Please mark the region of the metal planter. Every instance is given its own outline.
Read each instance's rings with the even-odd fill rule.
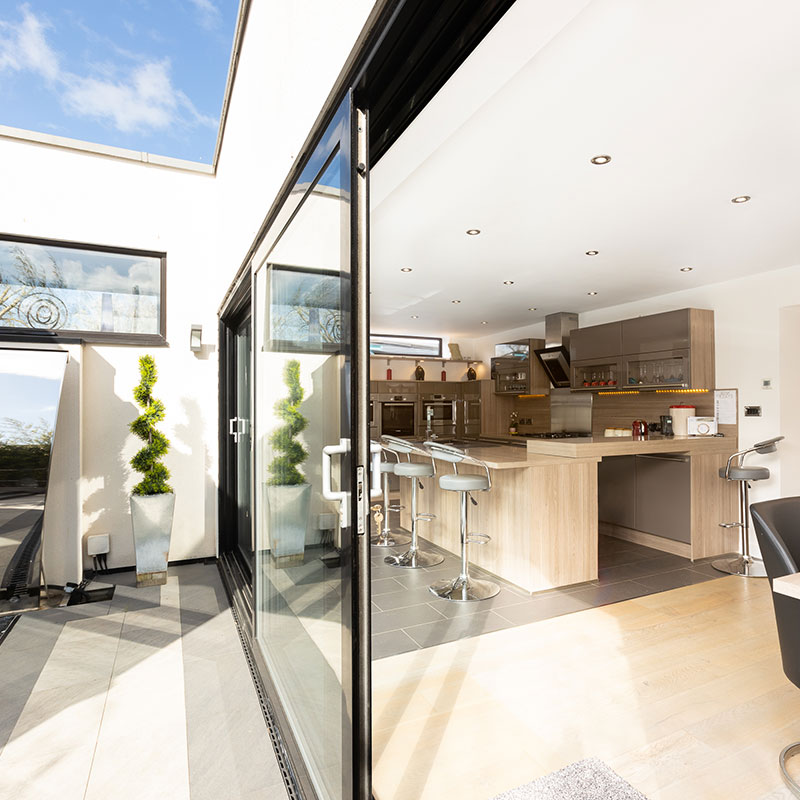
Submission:
[[[137,586],[150,586],[167,584],[167,565],[174,511],[175,497],[174,493],[154,495],[131,495],[130,500],[132,525],[135,549]]]

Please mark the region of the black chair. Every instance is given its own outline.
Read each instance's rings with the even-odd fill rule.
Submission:
[[[790,497],[754,504],[750,508],[756,535],[771,588],[776,578],[800,572],[800,497]],[[784,673],[793,684],[800,689],[800,599],[777,593],[772,593]],[[786,769],[786,760],[800,751],[800,741],[786,746],[780,755],[779,764],[785,782],[794,795],[800,797],[800,786],[789,775]]]

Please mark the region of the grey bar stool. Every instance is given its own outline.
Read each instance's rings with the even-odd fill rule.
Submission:
[[[404,553],[387,556],[383,561],[388,565],[405,568],[419,568],[433,566],[443,562],[444,558],[441,554],[419,550],[417,529],[419,521],[429,521],[435,518],[433,514],[417,513],[417,495],[419,479],[425,477],[434,477],[435,467],[430,453],[398,437],[383,435],[381,439],[382,445],[395,453],[406,454],[407,462],[399,461],[394,466],[394,473],[400,477],[411,479],[411,537],[409,549]],[[429,463],[411,462],[410,457],[412,453],[429,459]]]
[[[749,529],[749,490],[751,482],[768,479],[770,475],[769,469],[765,467],[744,465],[744,459],[749,453],[756,452],[763,454],[774,453],[777,449],[776,444],[786,437],[779,436],[758,443],[748,449],[735,453],[729,457],[726,467],[719,470],[720,477],[730,481],[739,481],[739,518],[738,522],[720,523],[720,527],[727,528],[739,527],[741,531],[741,555],[731,559],[718,559],[711,562],[714,568],[724,573],[748,577],[768,577],[762,560],[754,557],[750,554]]]
[[[412,538],[404,534],[392,532],[389,522],[389,511],[398,513],[405,508],[398,503],[392,504],[389,499],[389,485],[390,475],[395,474],[395,468],[400,459],[398,453],[381,445],[385,458],[381,462],[381,469],[383,485],[383,527],[371,537],[371,545],[381,547],[406,546]],[[390,454],[395,458],[394,462],[387,460]]]
[[[487,491],[491,489],[491,480],[488,466],[483,462],[470,456],[464,451],[448,445],[428,440],[425,444],[433,457],[453,464],[454,473],[440,475],[439,485],[442,490],[460,492],[460,518],[461,570],[457,577],[435,582],[429,588],[432,593],[441,598],[452,601],[465,602],[489,599],[499,593],[500,587],[495,582],[471,578],[469,572],[468,543],[485,543],[490,540],[487,534],[468,533],[468,499],[475,503],[470,493],[476,491]],[[486,475],[458,474],[458,463],[470,464],[480,467],[485,470]]]

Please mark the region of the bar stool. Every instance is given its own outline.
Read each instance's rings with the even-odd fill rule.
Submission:
[[[382,445],[393,452],[406,454],[408,460],[404,462],[400,461],[394,465],[394,473],[400,477],[411,479],[411,533],[410,548],[404,553],[387,556],[383,561],[388,565],[405,568],[419,568],[433,566],[443,562],[444,557],[437,553],[419,550],[417,528],[419,522],[435,519],[435,515],[417,512],[417,489],[420,478],[435,476],[435,467],[430,453],[400,438],[384,435],[381,439]],[[411,462],[410,457],[412,453],[430,459],[430,463]]]
[[[783,435],[754,444],[754,447],[735,453],[729,457],[726,467],[719,470],[720,477],[730,481],[739,481],[739,522],[719,523],[720,527],[727,528],[739,527],[741,531],[741,555],[731,559],[718,559],[711,562],[714,568],[724,573],[748,577],[768,577],[762,559],[755,558],[750,553],[749,530],[749,494],[750,482],[768,479],[770,475],[769,468],[756,466],[744,466],[744,457],[750,453],[757,452],[763,455],[777,451],[776,443],[784,439]]]
[[[435,582],[429,588],[434,595],[450,601],[464,602],[484,600],[495,596],[501,589],[495,582],[471,578],[469,572],[468,543],[487,543],[490,539],[489,535],[477,533],[468,533],[468,499],[476,503],[469,493],[476,491],[487,491],[491,489],[491,480],[488,466],[483,462],[470,456],[464,451],[448,445],[428,440],[425,444],[434,458],[452,463],[454,472],[440,476],[439,485],[442,490],[460,492],[460,519],[461,571],[457,577]],[[472,464],[485,470],[486,475],[458,474],[458,463]]]
[[[399,460],[399,454],[386,447],[381,446],[386,458],[381,463],[381,469],[383,485],[383,528],[371,537],[371,545],[381,547],[405,546],[411,541],[410,537],[404,534],[393,533],[389,524],[389,511],[398,513],[405,508],[398,503],[390,505],[389,496],[389,485],[390,475],[395,474],[395,468]],[[395,462],[388,461],[388,453],[394,456]]]

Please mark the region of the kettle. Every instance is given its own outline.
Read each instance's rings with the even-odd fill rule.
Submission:
[[[641,419],[639,420],[634,420],[632,424],[632,433],[634,437],[643,437],[648,435],[648,425],[646,421]]]

